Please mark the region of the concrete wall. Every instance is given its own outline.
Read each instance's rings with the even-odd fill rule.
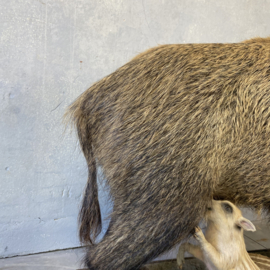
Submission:
[[[113,71],[141,51],[158,44],[200,42],[235,42],[256,36],[266,36],[270,34],[270,0],[208,0],[138,0],[0,0],[0,139],[0,257],[32,253],[79,246],[77,235],[77,216],[82,193],[87,177],[86,165],[78,147],[75,135],[63,135],[64,128],[61,121],[65,109],[74,99],[94,82]],[[106,205],[106,194],[102,192],[102,207],[104,211],[108,209]]]

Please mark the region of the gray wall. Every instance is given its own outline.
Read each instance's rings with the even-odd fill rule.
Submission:
[[[200,42],[236,42],[256,36],[266,36],[270,34],[270,1],[262,0],[166,0],[100,0],[0,0],[0,60],[0,219],[0,256],[3,257],[79,246],[77,235],[77,216],[80,202],[87,175],[85,162],[81,154],[74,134],[64,134],[64,127],[61,119],[65,109],[74,99],[94,82],[113,71],[141,51],[158,44]],[[102,205],[104,212],[110,208],[106,206],[106,194],[102,192]]]

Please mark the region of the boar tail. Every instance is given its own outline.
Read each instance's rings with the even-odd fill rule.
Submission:
[[[82,151],[86,159],[88,168],[88,178],[84,193],[84,197],[83,198],[79,215],[79,236],[81,243],[87,244],[91,243],[92,245],[95,241],[96,237],[100,234],[102,227],[100,207],[98,199],[97,172],[96,166],[96,162],[93,151],[92,141],[91,130],[88,119],[84,114],[81,102],[82,98],[79,98],[70,106],[65,115],[65,119],[73,123],[76,129]]]

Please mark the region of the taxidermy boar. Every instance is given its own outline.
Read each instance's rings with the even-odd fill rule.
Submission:
[[[247,206],[270,213],[270,39],[257,38],[243,43],[227,44],[206,44],[164,45],[153,48],[139,55],[126,64],[93,85],[80,96],[69,108],[67,115],[76,127],[81,147],[87,161],[89,174],[80,215],[80,238],[83,243],[91,243],[85,258],[85,262],[89,269],[110,270],[124,270],[138,269],[144,264],[192,235],[196,226],[205,215],[207,208],[213,197],[218,199],[229,200],[240,206]],[[97,165],[102,168],[114,205],[108,230],[103,239],[98,243],[93,243],[101,228],[101,220],[98,196],[96,171]]]

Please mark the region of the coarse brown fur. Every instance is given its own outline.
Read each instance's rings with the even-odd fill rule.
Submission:
[[[247,42],[234,44],[204,44],[164,45],[153,48],[141,54],[114,72],[93,85],[78,98],[69,108],[68,115],[76,125],[81,146],[89,167],[89,176],[80,215],[80,237],[83,243],[91,243],[100,230],[101,224],[96,175],[96,165],[102,167],[114,205],[109,228],[101,242],[92,245],[87,253],[85,261],[89,269],[110,270],[138,269],[141,265],[173,247],[177,243],[187,238],[204,215],[208,204],[213,197],[230,200],[236,204],[270,211],[270,51],[270,39],[258,38]]]

